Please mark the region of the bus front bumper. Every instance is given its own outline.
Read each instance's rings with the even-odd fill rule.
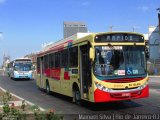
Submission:
[[[32,74],[28,74],[20,75],[16,74],[15,76],[14,74],[14,78],[20,79],[21,78],[32,79],[33,78]]]
[[[130,100],[135,99],[144,98],[149,96],[149,86],[147,85],[146,87],[141,90],[134,91],[128,92],[119,92],[113,93],[105,92],[101,90],[97,89],[94,91],[94,102],[106,102],[117,101]]]

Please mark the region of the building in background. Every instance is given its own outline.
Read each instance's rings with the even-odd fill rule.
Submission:
[[[158,25],[156,26],[149,26],[148,34],[149,36],[149,61],[147,65],[148,71],[149,74],[154,75],[152,74],[156,75],[160,75],[160,8],[156,10],[158,10]]]
[[[150,58],[149,56],[151,62],[153,63],[154,62],[158,62],[159,64],[160,60],[160,35],[159,26],[155,27],[156,26],[149,26],[149,52],[150,50],[149,54]]]
[[[160,64],[160,8],[156,9],[158,10],[158,25],[156,26],[149,26],[149,49],[150,53],[149,51],[150,61],[155,64],[156,63]]]
[[[71,36],[77,33],[87,33],[88,32],[86,24],[82,22],[64,22],[63,25],[63,30],[64,38],[70,37]]]

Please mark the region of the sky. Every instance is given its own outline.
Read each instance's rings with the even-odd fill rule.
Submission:
[[[124,31],[131,31],[134,26],[136,32],[144,33],[148,33],[148,26],[152,25],[154,26],[158,25],[158,17],[156,9],[160,7],[160,0],[0,0],[0,65],[2,62],[4,53],[11,55],[11,59],[18,58],[24,56],[33,52],[40,51],[43,43],[48,43],[53,42],[59,40],[63,38],[63,21],[70,21],[85,22],[88,28],[89,32],[105,32],[109,31],[109,26],[113,26],[113,31],[121,30]]]

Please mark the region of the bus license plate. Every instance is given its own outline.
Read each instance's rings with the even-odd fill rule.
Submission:
[[[122,97],[127,97],[132,95],[129,93],[124,93],[123,92]]]

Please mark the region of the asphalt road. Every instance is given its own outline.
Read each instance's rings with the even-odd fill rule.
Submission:
[[[58,113],[65,114],[100,114],[98,113],[105,114],[114,114],[112,113],[119,114],[149,114],[160,113],[160,78],[151,77],[149,82],[150,88],[150,97],[148,98],[141,99],[135,100],[128,102],[121,102],[93,104],[87,102],[83,105],[82,106],[76,105],[72,103],[70,98],[60,95],[56,94],[48,95],[43,91],[39,90],[36,86],[36,84],[35,80],[23,80],[15,81],[6,76],[1,74],[0,77],[0,86],[5,89],[31,102],[45,109],[49,109],[51,108],[55,109]]]

